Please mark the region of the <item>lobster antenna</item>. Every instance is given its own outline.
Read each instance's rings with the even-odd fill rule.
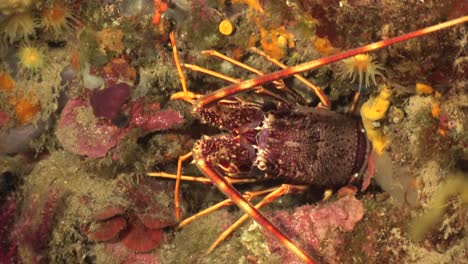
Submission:
[[[301,64],[285,69],[274,72],[235,84],[222,88],[213,93],[206,94],[197,100],[195,106],[196,109],[201,109],[220,99],[242,92],[250,90],[257,86],[266,84],[275,80],[286,78],[299,73],[307,71],[345,59],[359,54],[373,51],[401,42],[414,38],[420,37],[438,31],[460,24],[468,22],[468,16],[457,18],[443,23],[418,30],[399,36],[370,44],[341,53]]]

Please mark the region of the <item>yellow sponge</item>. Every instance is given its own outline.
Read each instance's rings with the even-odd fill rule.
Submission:
[[[380,155],[383,151],[389,144],[389,140],[385,137],[380,129],[374,127],[372,123],[376,121],[384,118],[387,112],[390,105],[390,99],[392,92],[390,88],[386,85],[381,85],[381,91],[377,97],[371,98],[365,103],[363,105],[360,112],[364,127],[366,131],[367,136],[372,143],[374,149],[376,153]]]

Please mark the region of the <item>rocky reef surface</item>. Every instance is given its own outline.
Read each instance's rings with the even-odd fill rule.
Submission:
[[[206,94],[225,86],[280,69],[270,61],[278,60],[287,67],[328,56],[466,15],[468,4],[463,0],[435,1],[298,0],[278,1],[236,0],[13,0],[0,3],[0,263],[301,263],[299,259],[252,219],[245,222],[208,254],[208,250],[217,237],[243,214],[236,206],[223,207],[180,227],[174,208],[175,180],[148,176],[149,172],[176,173],[178,157],[191,151],[195,141],[203,136],[227,133],[225,129],[208,126],[194,117],[191,105],[184,96],[170,41],[172,31],[190,94]],[[280,197],[260,210],[297,245],[325,263],[467,263],[468,115],[468,30],[467,23],[304,72],[303,77],[321,88],[330,100],[331,110],[361,116],[368,136],[375,146],[369,159],[367,176],[349,186],[311,186],[305,191]],[[314,107],[324,100],[297,78],[291,77],[260,90],[239,95],[237,102],[259,104],[268,112],[271,100]],[[208,183],[183,180],[180,189],[180,211],[183,220],[225,199],[217,189]],[[278,186],[281,182],[260,181],[236,186],[241,192],[256,192]],[[205,50],[215,50],[258,70],[253,72],[216,57]],[[202,175],[192,163],[184,162],[183,175]],[[233,78],[217,78],[205,73],[194,64]],[[269,93],[282,85],[295,91],[273,96]],[[241,119],[243,112],[223,112]],[[251,201],[255,204],[261,200],[260,195]]]

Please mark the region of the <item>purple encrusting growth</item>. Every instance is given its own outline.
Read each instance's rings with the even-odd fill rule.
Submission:
[[[102,90],[95,91],[91,94],[90,99],[90,103],[93,109],[93,111],[96,117],[104,117],[109,119],[113,119],[117,117],[121,108],[124,104],[129,98],[130,94],[130,86],[125,83],[117,83],[105,88]]]
[[[12,226],[14,222],[16,209],[16,202],[13,197],[6,200],[1,207],[0,216],[0,263],[17,263],[17,245],[12,240],[11,236],[11,232]]]

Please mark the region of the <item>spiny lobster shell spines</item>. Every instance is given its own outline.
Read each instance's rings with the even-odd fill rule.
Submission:
[[[286,108],[269,112],[257,137],[258,153],[253,165],[266,172],[266,177],[278,178],[300,184],[311,184],[325,186],[342,186],[347,184],[352,176],[363,171],[366,167],[367,158],[371,150],[371,145],[367,138],[359,120],[353,117],[317,108],[300,107]]]

